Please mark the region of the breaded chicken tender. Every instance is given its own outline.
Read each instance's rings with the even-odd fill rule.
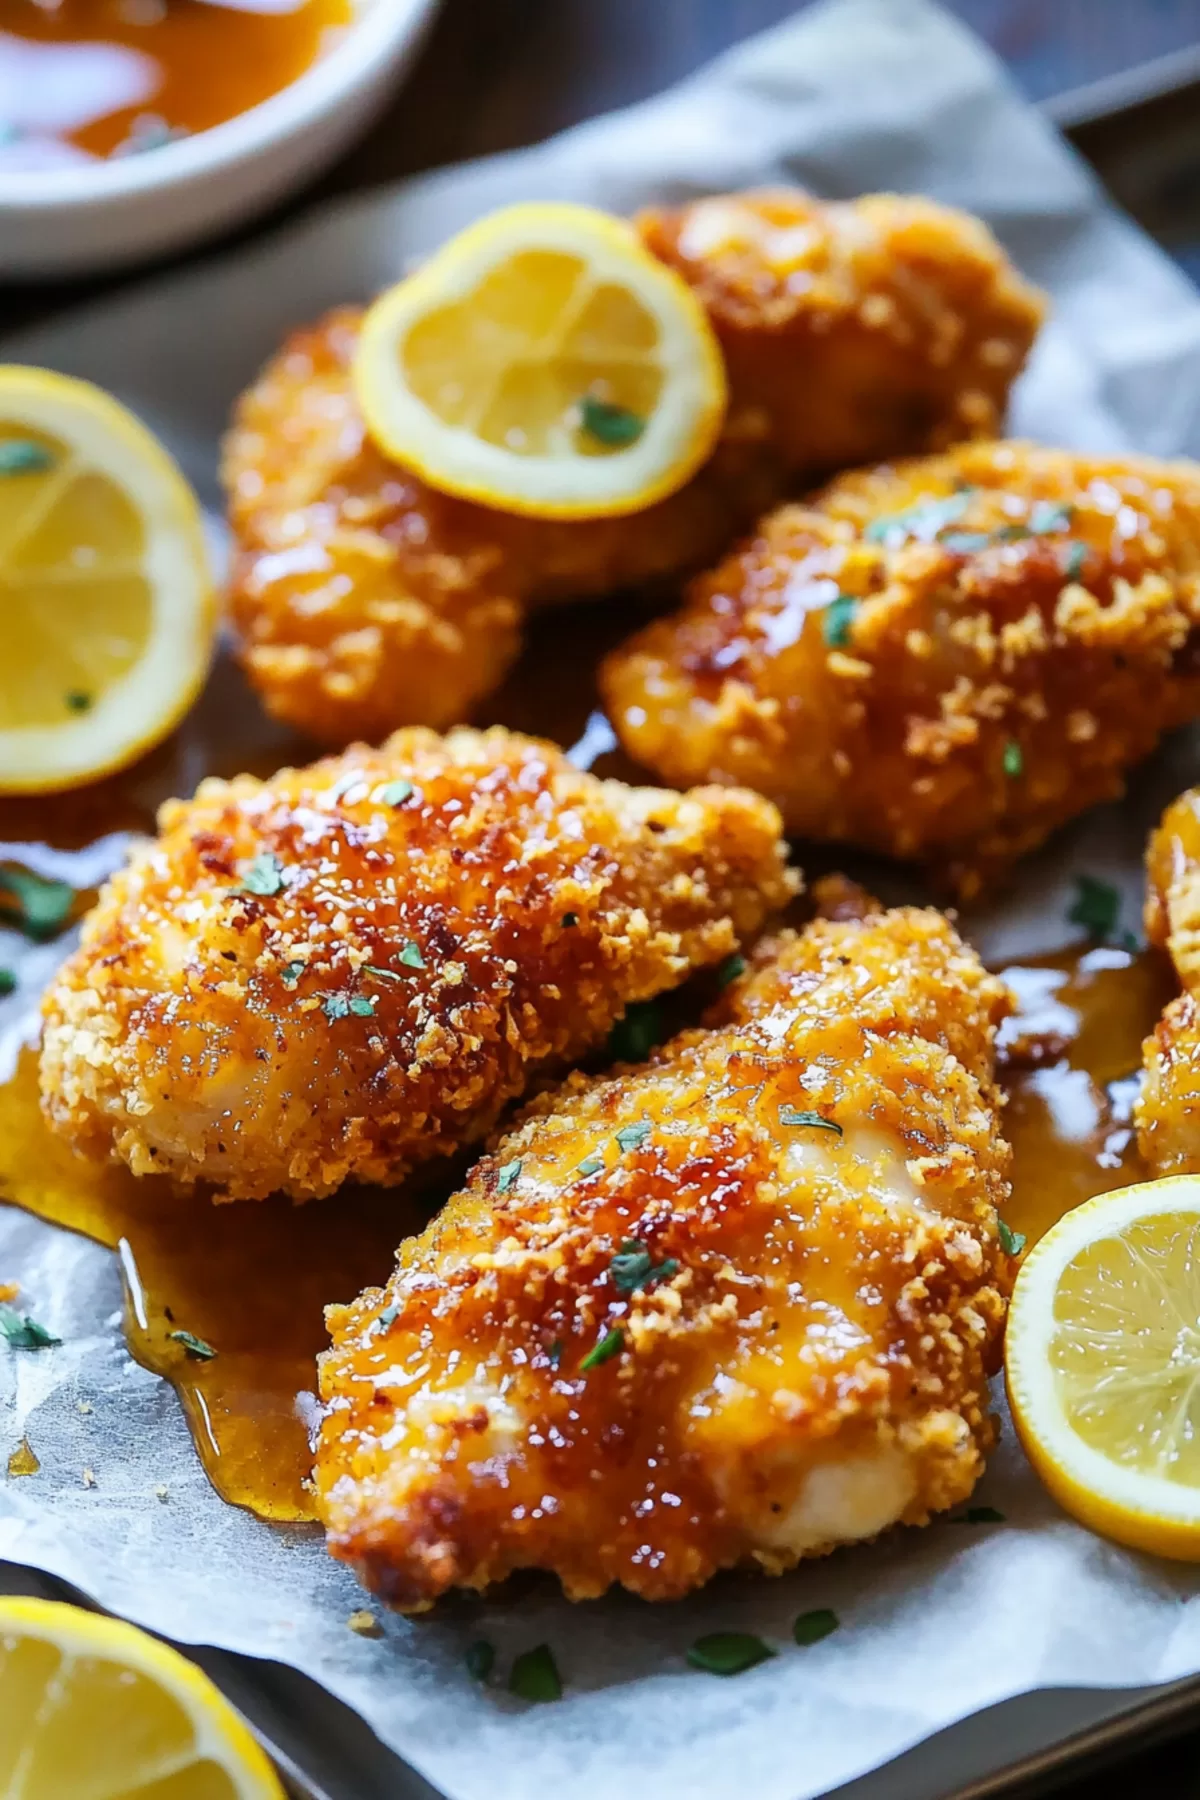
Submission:
[[[753,1563],[772,1573],[900,1522],[919,1524],[970,1494],[996,1433],[988,1402],[1012,1270],[998,1238],[997,1211],[1009,1189],[993,1079],[993,1036],[1007,997],[938,912],[911,909],[817,924],[764,942],[706,1023],[673,1039],[644,1066],[570,1079],[535,1103],[425,1232],[403,1245],[390,1283],[326,1314],[334,1345],[323,1357],[315,1492],[331,1550],[391,1605],[419,1611],[451,1587],[481,1589],[522,1567],[552,1570],[572,1599],[594,1597],[616,1582],[650,1600],[681,1597],[724,1568]]]
[[[328,742],[380,737],[401,723],[443,726],[462,720],[500,681],[519,650],[522,617],[529,606],[671,579],[712,559],[799,475],[994,431],[1042,316],[1042,298],[1018,277],[987,230],[975,219],[927,201],[884,196],[831,205],[791,192],[712,199],[638,220],[646,245],[692,284],[709,311],[728,360],[732,405],[712,461],[680,492],[633,517],[577,522],[529,520],[439,494],[386,459],[371,444],[352,389],[350,369],[361,312],[347,307],[292,337],[242,400],[226,445],[223,473],[239,550],[231,599],[246,669],[271,713]]]
[[[608,658],[600,686],[626,751],[664,780],[745,782],[778,803],[790,832],[931,863],[939,877],[968,899],[1075,813],[1122,792],[1124,774],[1170,729],[1200,712],[1200,467],[1091,457],[996,441],[844,475],[804,506],[785,506],[766,519],[753,539],[693,586],[680,613],[652,624]]]
[[[306,769],[202,783],[193,801],[170,801],[159,814],[160,833],[106,887],[44,1002],[41,1090],[49,1122],[90,1157],[123,1160],[133,1171],[213,1184],[228,1199],[326,1196],[347,1179],[396,1184],[416,1165],[482,1138],[536,1074],[598,1047],[627,1005],[679,983],[691,969],[720,959],[794,893],[799,880],[786,869],[775,808],[753,795],[716,789],[685,796],[598,780],[573,768],[555,747],[499,730],[438,735],[410,727],[375,751],[360,746]]]
[[[1142,1157],[1155,1175],[1200,1173],[1200,787],[1184,793],[1166,811],[1149,844],[1147,856],[1148,890],[1144,921],[1151,942],[1165,949],[1171,957],[1184,992],[1167,1006],[1155,1031],[1144,1043],[1144,1082],[1134,1111]]]

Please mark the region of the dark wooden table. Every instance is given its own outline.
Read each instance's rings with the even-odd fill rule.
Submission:
[[[445,163],[533,142],[581,119],[650,95],[694,69],[721,49],[793,12],[798,0],[445,0],[418,65],[385,118],[319,185],[276,216],[326,195],[353,190]],[[1040,101],[1200,43],[1200,0],[948,0],[949,6],[993,44],[1029,97]],[[1125,204],[1200,278],[1200,114],[1194,94],[1175,105],[1076,132],[1076,140]],[[1200,1728],[1164,1748],[1128,1758],[1058,1789],[1064,1800],[1180,1800],[1200,1794]],[[80,288],[46,287],[0,290],[0,328],[42,314],[80,297]]]

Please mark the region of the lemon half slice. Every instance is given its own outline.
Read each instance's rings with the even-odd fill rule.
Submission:
[[[126,763],[167,735],[194,699],[208,671],[218,615],[197,499],[170,457],[141,422],[100,389],[41,369],[0,365],[0,792],[52,790],[90,780]]]
[[[576,518],[636,512],[681,486],[709,454],[719,430],[727,399],[723,356],[706,312],[683,280],[646,251],[630,225],[594,209],[570,204],[530,203],[499,210],[452,239],[415,274],[381,296],[365,315],[354,366],[355,389],[373,438],[389,456],[441,490],[513,512],[546,517]]]
[[[285,1800],[284,1790],[252,1734],[207,1677],[181,1655],[130,1624],[64,1604],[32,1599],[0,1598],[0,1794],[19,1794],[22,1800],[96,1800],[96,1796],[152,1795],[155,1800]]]
[[[1095,1530],[1135,1548],[1187,1560],[1200,1560],[1200,1176],[1149,1182],[1103,1195],[1069,1212],[1031,1251],[1018,1276],[1008,1319],[1006,1346],[1007,1385],[1016,1428],[1033,1466],[1065,1509]]]

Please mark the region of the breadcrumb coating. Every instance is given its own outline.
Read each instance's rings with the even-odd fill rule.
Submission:
[[[1184,992],[1167,1006],[1156,1029],[1144,1043],[1144,1079],[1135,1110],[1141,1156],[1155,1175],[1200,1173],[1200,873],[1200,787],[1186,792],[1168,807],[1156,832],[1151,837],[1147,854],[1148,892],[1144,918],[1150,942],[1169,952]]]
[[[668,580],[710,561],[799,475],[994,431],[1042,316],[1042,297],[1020,279],[986,229],[967,215],[924,201],[882,196],[832,204],[787,192],[710,199],[638,220],[645,243],[694,287],[709,309],[730,365],[731,404],[722,438],[709,464],[680,492],[633,517],[577,522],[528,520],[439,494],[374,450],[354,397],[349,372],[361,311],[346,307],[291,338],[240,402],[225,448],[223,475],[239,551],[232,590],[233,614],[247,671],[272,714],[328,742],[379,738],[401,723],[447,726],[467,717],[500,681],[518,652],[523,613],[532,605]]]
[[[75,951],[45,996],[41,1081],[46,1116],[81,1152],[187,1182],[210,1182],[228,1199],[326,1196],[349,1178],[392,1185],[424,1161],[481,1139],[537,1073],[572,1062],[600,1044],[627,1005],[679,983],[691,969],[723,958],[799,887],[786,865],[776,810],[754,795],[717,789],[685,795],[600,781],[573,768],[554,746],[503,731],[435,733],[410,727],[376,750],[356,745],[340,756],[270,779],[205,780],[192,801],[170,801],[159,813],[159,832],[103,890]]]
[[[522,1567],[552,1570],[572,1599],[595,1597],[615,1582],[650,1600],[680,1597],[725,1568],[750,1563],[772,1573],[900,1522],[919,1524],[970,1494],[995,1435],[986,1382],[996,1363],[1012,1268],[998,1241],[997,1209],[1008,1193],[1008,1161],[992,1079],[994,1033],[1008,999],[938,912],[909,909],[814,924],[763,943],[702,1028],[682,1033],[643,1065],[592,1078],[577,1073],[535,1102],[425,1233],[404,1243],[390,1283],[326,1314],[334,1346],[323,1358],[315,1493],[331,1551],[393,1606],[420,1611],[450,1588],[482,1589]]]
[[[660,777],[681,785],[698,780],[746,783],[776,800],[790,832],[932,863],[941,879],[968,899],[1075,813],[1121,793],[1125,773],[1170,729],[1200,712],[1200,674],[1195,635],[1200,616],[1200,470],[1192,464],[1102,459],[1001,440],[841,476],[806,506],[786,506],[765,519],[753,539],[692,586],[682,611],[647,628],[609,657],[600,682],[612,719],[627,752]]]

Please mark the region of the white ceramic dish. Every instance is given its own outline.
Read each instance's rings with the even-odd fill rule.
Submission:
[[[341,40],[298,79],[256,107],[220,125],[146,154],[57,170],[0,174],[0,277],[32,277],[105,271],[179,249],[244,219],[313,176],[370,123],[414,53],[438,0],[360,0],[360,14]]]

